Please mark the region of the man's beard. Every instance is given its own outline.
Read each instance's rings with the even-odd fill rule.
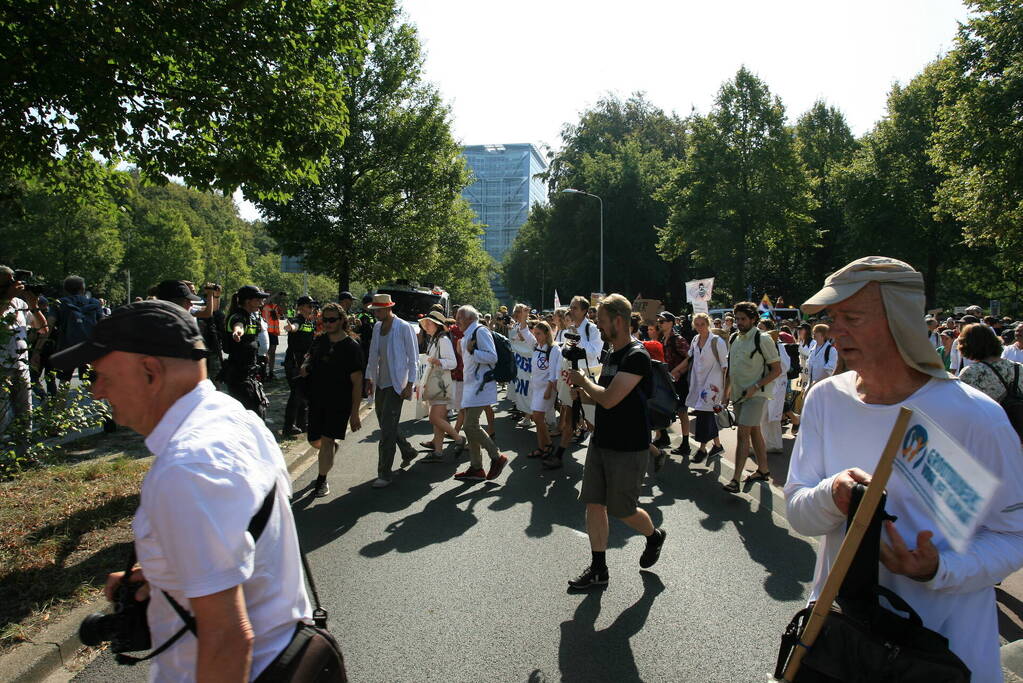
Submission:
[[[606,333],[603,329],[598,327],[600,334],[601,340],[606,343],[611,343],[612,339],[608,337]]]

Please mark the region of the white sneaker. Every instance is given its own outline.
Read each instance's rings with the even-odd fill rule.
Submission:
[[[531,418],[527,416],[521,419],[517,424],[518,427],[523,428],[527,428],[532,426],[533,422]]]
[[[372,488],[383,488],[388,486],[391,484],[391,480],[389,480],[382,478],[377,478],[371,483]]]

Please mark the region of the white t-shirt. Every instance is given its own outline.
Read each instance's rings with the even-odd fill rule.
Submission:
[[[1001,681],[994,585],[1023,566],[1023,469],[1018,466],[1021,455],[1020,442],[999,404],[960,381],[932,379],[900,405],[865,405],[856,393],[857,372],[849,371],[824,380],[809,390],[785,488],[788,520],[798,533],[822,537],[810,599],[818,596],[844,537],[846,517],[834,505],[831,488],[835,474],[855,466],[871,473],[875,468],[901,405],[921,410],[944,429],[1002,482],[966,553],[955,553],[933,522],[924,503],[896,472],[888,482],[886,510],[899,518],[895,526],[910,547],[915,547],[918,532],[930,530],[940,554],[939,568],[934,578],[926,583],[890,573],[882,564],[879,569],[879,583],[897,593],[919,613],[924,625],[947,636],[952,649],[972,671],[974,682]]]
[[[715,405],[721,404],[725,385],[724,380],[728,362],[728,343],[718,335],[711,333],[701,349],[698,336],[694,337],[688,352],[692,364],[689,374],[689,391],[687,396],[683,397],[686,406],[699,411],[712,411]],[[717,354],[715,358],[714,348]]]
[[[0,368],[9,370],[28,371],[28,356],[27,333],[28,327],[33,319],[27,303],[19,298],[13,298],[5,309],[0,314],[0,324],[4,325],[10,335],[2,352],[3,356],[0,360]]]
[[[1014,361],[1019,363],[1023,363],[1023,349],[1021,349],[1014,343],[1004,347],[1001,357],[1004,359]]]
[[[144,480],[133,525],[138,560],[152,588],[147,617],[154,647],[162,644],[181,628],[182,621],[164,597],[164,590],[191,613],[189,598],[206,596],[241,584],[255,638],[251,674],[254,679],[290,641],[298,620],[310,621],[311,607],[305,591],[296,530],[289,503],[290,481],[279,447],[261,420],[231,397],[218,391],[206,380],[172,405],[145,443],[156,457]],[[150,681],[183,681],[195,679],[197,640],[190,632],[152,661]],[[275,482],[277,486],[273,510],[256,545],[246,529]]]

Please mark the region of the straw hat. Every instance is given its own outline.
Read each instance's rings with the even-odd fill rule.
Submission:
[[[446,329],[446,320],[442,312],[438,311],[431,311],[431,312],[418,320],[421,327],[422,323],[428,320],[440,326],[441,329]]]
[[[389,294],[374,294],[371,302],[367,307],[368,309],[390,308],[394,306],[394,302]]]

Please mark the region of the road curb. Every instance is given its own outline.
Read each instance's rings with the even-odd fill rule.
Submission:
[[[43,681],[66,663],[71,662],[82,645],[77,633],[81,622],[88,614],[105,611],[108,604],[103,597],[77,607],[68,614],[45,629],[31,641],[17,646],[10,652],[0,658],[0,680],[21,683],[35,683]],[[317,451],[302,440],[280,442],[289,474],[293,481],[317,458]],[[360,419],[365,419],[373,409],[373,403],[368,403],[360,411]]]

